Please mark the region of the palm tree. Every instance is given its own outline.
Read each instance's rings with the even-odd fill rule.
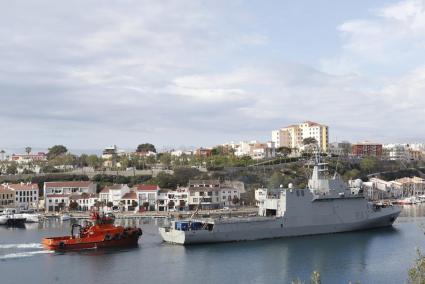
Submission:
[[[31,154],[32,148],[28,146],[26,148],[25,146],[25,151],[29,156],[30,152]]]

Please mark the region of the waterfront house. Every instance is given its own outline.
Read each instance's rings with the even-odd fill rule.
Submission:
[[[15,193],[16,192],[6,187],[0,186],[0,208],[14,207],[15,205],[15,197],[16,199]]]
[[[189,198],[188,200],[189,194],[187,187],[180,187],[175,190],[165,189],[161,189],[158,194],[157,205],[157,211],[187,211],[189,208],[188,204]]]
[[[140,184],[133,187],[133,191],[136,193],[139,206],[139,208],[144,208],[144,210],[158,210],[157,204],[158,194],[160,187],[157,185],[150,185]]]
[[[225,206],[232,206],[238,203],[240,199],[241,195],[244,191],[243,183],[239,182],[233,182],[229,181],[225,182],[221,182],[217,180],[190,180],[188,186],[189,198],[188,202],[189,210],[195,210],[199,205],[201,209],[217,209],[221,208]]]
[[[122,209],[125,211],[133,211],[137,208],[138,204],[138,197],[136,193],[137,192],[132,191],[127,193],[122,196],[121,201]]]
[[[87,194],[88,193],[85,193],[81,194],[76,194],[69,196],[70,202],[76,202],[78,205],[77,210],[84,211],[89,211],[93,209],[96,205],[99,199],[99,195],[95,193],[91,193]]]
[[[63,210],[69,206],[69,197],[72,195],[80,195],[84,193],[89,194],[96,193],[96,184],[90,181],[67,181],[63,182],[45,182],[44,185],[45,211],[58,211]]]
[[[27,208],[31,207],[34,208],[38,207],[39,197],[39,189],[38,184],[34,183],[17,183],[13,184],[5,183],[2,186],[15,192],[15,206],[22,208]]]
[[[107,185],[104,189],[103,188],[99,194],[99,199],[105,204],[109,204],[107,203],[111,202],[113,206],[113,209],[117,209],[123,205],[121,202],[122,197],[126,194],[130,192],[130,188],[125,184],[116,184],[108,186]]]

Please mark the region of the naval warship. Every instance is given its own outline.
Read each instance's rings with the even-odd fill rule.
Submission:
[[[401,212],[401,207],[390,205],[377,205],[367,200],[360,188],[349,187],[336,173],[331,178],[328,174],[327,164],[321,161],[317,154],[313,166],[313,171],[306,189],[296,189],[290,184],[285,188],[280,188],[272,190],[268,190],[259,204],[258,216],[250,217],[239,217],[197,218],[192,217],[185,220],[173,220],[167,225],[159,228],[160,235],[165,242],[184,245],[203,243],[232,242],[310,235],[335,233],[371,229],[381,227],[391,226]]]

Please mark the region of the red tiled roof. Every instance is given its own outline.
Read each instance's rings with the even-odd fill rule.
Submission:
[[[91,185],[93,183],[90,181],[65,181],[63,182],[45,182],[44,185],[46,188],[49,187],[87,187]]]
[[[140,184],[136,186],[136,189],[139,191],[155,191],[159,189],[160,188],[156,185],[150,185]]]
[[[128,192],[130,193],[126,193],[121,199],[130,199],[137,200],[137,194],[134,192]]]
[[[106,187],[104,188],[99,192],[102,193],[109,193],[109,189],[110,188]]]
[[[20,184],[9,184],[6,186],[14,190],[39,190],[38,185],[34,183],[32,184],[22,183],[18,183]]]

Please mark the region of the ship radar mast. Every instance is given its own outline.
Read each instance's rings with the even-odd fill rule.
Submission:
[[[313,180],[325,179],[326,177],[326,173],[328,172],[328,168],[327,166],[328,164],[323,162],[320,150],[321,149],[317,146],[315,146],[314,149],[314,157],[312,179]]]

